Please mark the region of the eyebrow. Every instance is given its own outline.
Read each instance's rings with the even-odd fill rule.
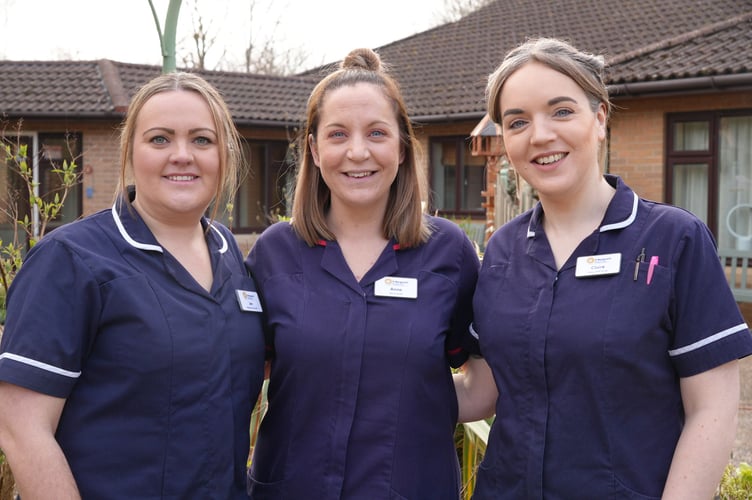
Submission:
[[[559,96],[551,99],[547,102],[547,106],[552,106],[558,104],[562,102],[571,102],[576,104],[577,102],[575,99],[567,96]],[[503,118],[509,115],[514,115],[521,114],[525,111],[519,108],[512,108],[505,111],[502,115]]]
[[[153,132],[158,131],[162,131],[171,134],[175,134],[175,129],[164,127],[159,126],[157,127],[153,127],[144,131],[144,135]],[[215,135],[218,135],[213,129],[206,127],[199,127],[197,128],[189,129],[188,133],[190,135],[201,132],[209,132]]]

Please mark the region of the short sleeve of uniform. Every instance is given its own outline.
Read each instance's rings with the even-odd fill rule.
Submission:
[[[674,336],[669,354],[680,376],[687,377],[706,371],[725,363],[746,356],[752,352],[752,338],[731,292],[717,253],[715,242],[707,227],[699,221],[695,221],[689,228],[677,252],[673,278],[674,282],[673,325]]]
[[[454,314],[452,320],[452,329],[447,336],[446,345],[446,350],[451,367],[459,367],[465,362],[470,354],[478,355],[480,351],[477,339],[472,335],[470,330],[473,317],[472,303],[480,265],[477,252],[467,236],[460,230],[461,241],[457,242],[462,250],[457,253],[459,260],[457,266],[459,271],[457,279],[458,293]]]
[[[0,379],[41,393],[64,398],[68,396],[81,372],[83,362],[93,338],[96,319],[91,316],[100,310],[98,287],[89,269],[69,248],[51,236],[39,242],[30,252],[12,284],[8,295],[6,324],[0,347]]]

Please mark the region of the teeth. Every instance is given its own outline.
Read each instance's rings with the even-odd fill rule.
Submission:
[[[196,177],[192,176],[186,175],[181,175],[179,176],[168,176],[168,179],[172,181],[190,181],[194,179]]]
[[[356,173],[348,173],[347,175],[354,178],[361,178],[366,177],[371,175],[371,172],[360,172]]]
[[[536,163],[544,165],[552,163],[558,161],[564,157],[564,153],[558,153],[560,154],[556,154],[543,157],[539,158],[535,160]]]

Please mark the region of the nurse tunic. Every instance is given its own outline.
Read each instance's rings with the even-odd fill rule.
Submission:
[[[450,367],[462,364],[467,356],[462,343],[475,341],[469,334],[472,296],[479,266],[477,254],[466,235],[453,222],[437,218],[428,218],[434,230],[428,242],[416,248],[401,248],[392,240],[369,271],[359,283],[350,270],[336,241],[324,241],[310,248],[286,221],[267,228],[254,246],[247,261],[265,302],[268,325],[275,349],[268,393],[269,409],[261,425],[249,475],[249,491],[253,499],[328,499],[347,498],[382,499],[458,499],[460,484],[457,456],[453,436],[457,419],[457,405]],[[389,278],[403,288],[389,289]]]
[[[262,382],[265,349],[259,311],[236,298],[240,292],[253,296],[255,288],[231,233],[221,225],[203,220],[214,274],[211,293],[202,288],[172,255],[161,248],[136,211],[112,208],[59,228],[45,236],[31,251],[11,287],[0,357],[0,379],[42,393],[66,399],[56,435],[84,499],[193,499],[246,499],[246,466],[249,448],[249,418]]]
[[[541,204],[502,227],[489,241],[474,300],[474,329],[479,336],[481,350],[492,369],[500,393],[486,455],[478,472],[475,499],[660,498],[684,419],[679,380],[752,353],[752,338],[730,291],[710,232],[696,217],[681,209],[640,199],[617,177],[605,176],[616,191],[599,229],[585,238],[558,272],[542,224]]]

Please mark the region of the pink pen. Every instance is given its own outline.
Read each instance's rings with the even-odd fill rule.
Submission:
[[[659,257],[657,256],[651,256],[649,263],[649,265],[647,275],[647,284],[650,285],[653,276],[654,268],[658,265],[659,261]]]

